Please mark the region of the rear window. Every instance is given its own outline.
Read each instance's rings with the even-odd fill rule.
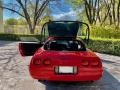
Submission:
[[[61,51],[85,51],[86,50],[85,46],[82,42],[75,40],[52,40],[54,41],[50,41],[45,44],[44,49],[47,50]]]

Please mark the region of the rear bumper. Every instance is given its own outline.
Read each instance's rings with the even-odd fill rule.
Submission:
[[[73,75],[67,75],[61,74],[59,75],[55,73],[53,69],[51,69],[45,68],[47,69],[43,68],[45,69],[41,68],[32,69],[32,67],[30,67],[30,72],[31,76],[35,79],[42,80],[57,81],[94,81],[98,80],[102,77],[103,73],[103,69],[101,68],[96,68],[98,69],[94,68],[90,69],[86,68],[79,68],[78,73]]]

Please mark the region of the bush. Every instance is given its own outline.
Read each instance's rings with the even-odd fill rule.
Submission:
[[[41,35],[23,35],[17,34],[19,35],[15,34],[0,34],[0,40],[13,41],[20,41],[20,37],[37,37],[35,38],[40,39],[41,37]]]
[[[120,39],[91,39],[88,45],[88,49],[89,48],[94,51],[97,52],[109,54],[116,55],[120,56]]]
[[[91,33],[90,31],[91,37],[93,37],[97,38],[95,37],[100,38],[105,38],[114,39],[112,38],[116,39],[120,39],[120,29],[116,28],[114,27],[116,26],[104,26],[106,27],[100,26],[91,26]]]
[[[12,34],[0,34],[0,40],[6,40],[10,41],[8,40],[13,41],[18,41],[19,39],[18,35]]]
[[[8,19],[4,22],[8,25],[17,25],[18,21],[18,20],[14,18],[9,18],[11,19]]]
[[[105,53],[109,54],[116,55],[120,56],[120,39],[101,39],[94,38],[90,39],[90,41],[88,45],[88,48],[96,52]],[[16,41],[20,41],[20,38],[23,37],[36,37],[39,41],[41,37],[41,35],[23,35],[9,34],[0,34],[0,40],[5,40]]]

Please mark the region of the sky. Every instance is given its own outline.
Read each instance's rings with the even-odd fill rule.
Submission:
[[[68,19],[75,20],[76,18],[76,12],[74,11],[73,10],[71,6],[63,0],[60,0],[60,4],[58,6],[59,1],[57,4],[57,5],[52,4],[54,5],[50,5],[52,13],[52,15],[54,18],[59,20],[60,19]],[[56,6],[58,7],[55,7]]]
[[[65,0],[60,0],[60,1],[56,3],[56,2],[51,3],[49,4],[50,12],[51,12],[50,15],[52,15],[54,18],[54,20],[59,20],[63,19],[64,20],[69,20],[67,19],[72,20],[76,20],[76,12],[74,11],[73,10],[71,6],[67,3],[66,4]],[[4,13],[4,17],[3,17],[5,20],[9,18],[19,18],[19,16],[17,14],[9,12],[8,10],[4,10],[3,15]],[[4,0],[4,3],[8,2],[10,0]]]
[[[18,18],[19,16],[18,15],[7,10],[4,10],[3,13],[3,19],[5,19],[5,20],[9,18]],[[3,4],[4,2],[5,4],[11,1],[12,2],[16,1],[14,0],[3,0]]]

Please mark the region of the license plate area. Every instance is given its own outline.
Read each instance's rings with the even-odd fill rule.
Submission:
[[[71,66],[59,66],[55,67],[55,73],[58,74],[76,74],[77,72],[77,67]]]

